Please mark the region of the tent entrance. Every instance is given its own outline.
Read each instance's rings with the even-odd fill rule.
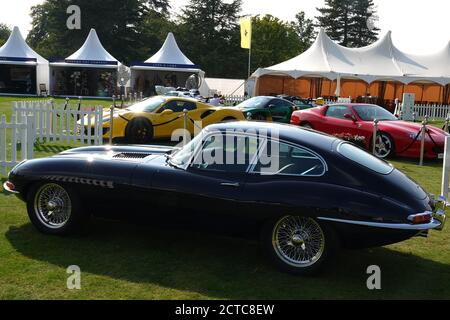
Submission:
[[[148,97],[151,96],[156,95],[155,86],[159,86],[172,87],[176,88],[179,87],[185,87],[187,81],[190,76],[198,73],[188,72],[171,71],[141,70],[132,70],[132,87],[134,92],[142,92],[144,96]]]
[[[67,67],[52,67],[50,78],[51,94],[57,96],[80,96],[103,97],[110,97],[115,94],[117,78],[117,69],[99,68]]]
[[[0,94],[18,94],[35,95],[37,86],[36,83],[36,66],[13,65],[5,64],[0,64]]]

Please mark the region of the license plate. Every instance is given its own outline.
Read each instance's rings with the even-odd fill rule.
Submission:
[[[443,159],[444,157],[444,153],[439,153],[438,155],[438,159]]]

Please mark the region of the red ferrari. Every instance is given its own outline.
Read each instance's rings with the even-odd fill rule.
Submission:
[[[375,149],[376,155],[380,158],[384,158],[395,155],[403,157],[420,157],[420,149],[421,139],[420,134],[421,124],[398,120],[394,115],[380,106],[367,104],[336,104],[334,105],[323,106],[305,110],[294,111],[291,117],[291,124],[307,127],[330,134],[346,134],[362,136],[365,138],[365,143],[368,150],[372,150],[374,119],[378,119],[378,136],[376,142]],[[441,158],[444,151],[444,143],[447,133],[444,131],[429,125],[425,138],[425,150],[424,157],[428,159]]]

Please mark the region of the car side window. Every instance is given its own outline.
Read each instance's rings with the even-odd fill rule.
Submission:
[[[264,175],[281,175],[304,176],[320,176],[324,174],[326,170],[326,165],[323,159],[318,155],[308,149],[282,142],[272,141],[262,148],[252,172]]]
[[[293,106],[287,101],[284,101],[280,99],[273,99],[273,101],[272,99],[268,105],[274,105],[276,107],[289,107]]]
[[[196,109],[196,103],[194,102],[178,100],[173,100],[168,102],[159,110],[159,114],[165,110],[171,110],[174,112],[183,112],[186,108],[186,110],[191,111]]]
[[[210,171],[236,173],[245,173],[249,168],[251,163],[256,156],[262,139],[254,136],[223,134],[219,133],[208,136],[204,141],[202,147],[195,157],[191,165],[193,168],[206,171]]]
[[[329,106],[326,113],[326,116],[329,117],[341,119],[347,120],[346,119],[344,115],[347,114],[352,114],[347,106],[335,105],[337,106]]]

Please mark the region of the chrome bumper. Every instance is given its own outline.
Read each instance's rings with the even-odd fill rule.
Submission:
[[[417,214],[415,215],[431,214],[432,217],[430,221],[426,223],[411,224],[407,223],[389,223],[366,221],[351,220],[331,218],[325,217],[318,217],[319,220],[329,221],[354,225],[389,229],[404,230],[419,231],[424,232],[430,230],[435,230],[442,231],[445,225],[446,219],[446,212],[450,206],[450,205],[443,196],[439,196],[438,200],[434,200],[434,209],[432,213],[428,211],[423,213]]]
[[[323,217],[318,217],[319,220],[349,224],[363,226],[388,229],[401,230],[421,231],[433,229],[438,230],[442,230],[444,224],[433,217],[430,222],[421,224],[394,223],[371,222],[367,221],[348,220]]]
[[[432,214],[433,219],[438,221],[440,224],[439,226],[434,229],[440,231],[444,228],[446,220],[446,211],[449,206],[449,204],[443,196],[440,196],[436,202],[435,200],[434,207],[435,207]]]

